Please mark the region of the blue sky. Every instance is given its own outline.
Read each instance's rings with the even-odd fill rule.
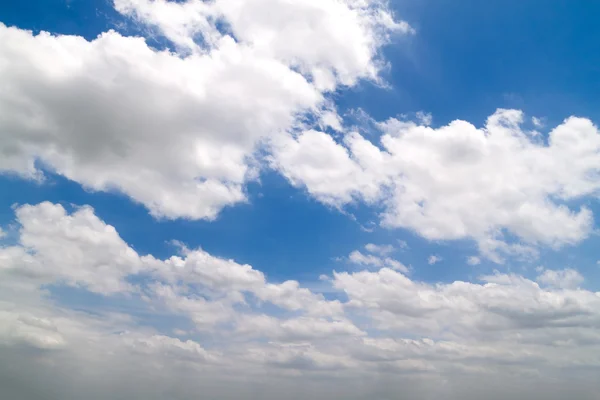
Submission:
[[[225,353],[243,365],[260,351],[267,366],[282,365],[293,370],[351,371],[369,350],[357,349],[355,358],[345,359],[333,344],[287,327],[297,322],[330,324],[356,340],[437,340],[482,350],[492,366],[507,362],[488,352],[517,346],[525,355],[536,353],[527,346],[555,343],[544,351],[558,369],[548,370],[525,357],[517,362],[519,372],[561,373],[562,354],[554,345],[570,335],[600,347],[595,308],[600,287],[599,217],[600,134],[594,124],[600,122],[600,27],[596,21],[600,5],[563,1],[369,1],[365,11],[347,2],[291,2],[324,14],[315,20],[304,8],[285,14],[279,0],[238,0],[249,15],[246,22],[220,0],[217,10],[207,11],[197,1],[101,0],[36,0],[0,3],[0,22],[6,45],[0,48],[0,104],[12,112],[0,116],[0,152],[9,161],[0,165],[0,261],[6,263],[7,287],[19,294],[20,285],[35,287],[30,297],[0,299],[19,315],[1,314],[23,337],[18,345],[69,347],[69,362],[87,353],[78,338],[97,334],[109,346],[146,346],[178,359],[181,348],[210,361]],[[477,375],[448,373],[444,361],[425,366],[430,355],[422,354],[409,366],[422,373],[430,368],[455,385],[450,394],[458,399]],[[572,356],[589,373],[600,360],[585,358],[596,349],[571,344]],[[265,46],[253,24],[267,30],[286,26],[284,48],[274,39]],[[388,389],[366,387],[364,395],[397,395],[393,376],[378,376]],[[245,58],[221,75],[223,82],[202,79],[233,60],[239,46]],[[216,12],[235,33],[234,45],[226,45],[227,30],[202,13]],[[41,31],[85,38],[67,43],[35,36]],[[587,398],[596,386],[582,374],[579,394]],[[341,127],[318,125],[329,112],[337,116]],[[312,350],[289,357],[286,348],[308,344]],[[536,383],[518,380],[513,386],[535,393]],[[318,73],[331,74],[328,90],[318,85]],[[231,372],[221,365],[206,370],[221,378]],[[298,45],[293,40],[318,37],[313,46]],[[16,335],[4,339],[0,328],[0,354]],[[417,388],[413,398],[424,399],[433,392]],[[542,321],[533,334],[525,319],[538,320]],[[52,333],[38,331],[43,324],[55,323]],[[388,251],[369,250],[366,245],[391,246]],[[393,28],[377,15],[394,16]],[[496,339],[508,331],[521,339]],[[115,332],[133,332],[122,343]],[[522,114],[502,114],[498,109],[521,110]],[[242,357],[241,345],[257,351]],[[222,398],[225,388],[215,388],[214,398]],[[78,331],[81,321],[95,331]],[[299,114],[316,123],[301,125]],[[19,169],[30,160],[36,168]],[[172,359],[152,358],[171,366]],[[31,179],[31,169],[45,179]],[[210,190],[194,188],[208,181]],[[272,385],[289,389],[285,380]],[[129,37],[144,38],[136,45]]]

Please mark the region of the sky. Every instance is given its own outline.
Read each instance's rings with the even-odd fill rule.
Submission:
[[[600,29],[594,17],[600,10],[589,2],[548,1],[346,0],[36,0],[0,3],[0,384],[11,399],[366,399],[597,398],[600,361],[600,219],[599,43]]]

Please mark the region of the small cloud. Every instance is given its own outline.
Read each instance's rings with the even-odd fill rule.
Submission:
[[[402,240],[398,240],[398,249],[403,250],[408,250],[409,248],[409,246],[407,242]]]
[[[319,280],[322,281],[326,281],[330,280],[330,277],[329,276],[325,274],[322,274],[319,276]]]
[[[471,256],[467,258],[467,264],[473,266],[479,265],[481,263],[481,259],[479,257],[475,256]]]
[[[416,113],[416,117],[419,122],[423,125],[427,126],[431,126],[433,118],[431,113],[426,113],[422,111],[420,111]]]
[[[396,260],[390,258],[386,258],[384,261],[385,265],[390,268],[404,273],[407,274],[410,272],[410,269],[402,263]]]
[[[533,125],[537,128],[543,128],[545,124],[544,125],[544,121],[542,118],[532,117],[532,119],[531,120]]]
[[[348,260],[352,263],[361,265],[365,265],[382,266],[382,262],[380,258],[376,256],[372,255],[366,255],[356,249],[355,251],[351,252],[349,256],[348,255]]]
[[[173,333],[178,336],[187,336],[188,334],[188,332],[184,330],[176,328],[174,330],[173,328]]]
[[[0,227],[0,239],[4,238],[6,236],[6,232]]]
[[[348,256],[348,260],[352,263],[358,265],[372,266],[379,268],[383,268],[385,267],[400,271],[404,273],[409,273],[409,268],[400,262],[396,260],[389,257],[382,258],[371,254],[366,255],[357,250],[355,250]]]
[[[332,111],[325,111],[320,117],[320,124],[322,128],[330,128],[337,132],[341,132],[343,128],[342,121],[340,117],[336,112]]]
[[[442,257],[435,255],[430,255],[428,259],[428,263],[429,265],[433,265],[437,263],[442,261],[443,259]]]
[[[365,248],[368,252],[385,256],[391,253],[395,250],[394,246],[387,244],[389,245],[378,245],[370,243],[366,245],[365,244]]]

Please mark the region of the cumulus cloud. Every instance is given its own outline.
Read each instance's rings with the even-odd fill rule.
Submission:
[[[487,340],[502,348],[508,342],[526,346],[565,342],[566,348],[581,350],[576,343],[585,342],[591,337],[597,337],[595,331],[600,321],[600,314],[592,311],[600,300],[600,294],[578,289],[573,285],[558,287],[552,285],[542,288],[537,283],[517,275],[498,274],[480,277],[482,283],[457,282],[433,285],[414,281],[399,272],[384,268],[378,271],[345,272],[335,273],[333,286],[345,292],[349,299],[347,306],[370,316],[380,329],[392,332],[417,333],[422,336],[445,338],[449,340]],[[545,348],[538,356],[546,357],[543,351],[555,351]]]
[[[378,209],[382,226],[408,229],[429,240],[474,239],[481,253],[466,260],[475,266],[483,256],[500,263],[507,256],[535,258],[539,246],[559,247],[583,241],[592,231],[593,213],[571,201],[600,193],[600,135],[590,120],[570,117],[543,137],[522,129],[523,112],[499,109],[479,128],[463,120],[434,129],[432,114],[416,113],[417,123],[393,118],[375,125],[382,135],[376,143],[359,132],[347,131],[332,101],[332,92],[365,79],[377,82],[384,63],[379,52],[394,33],[415,33],[379,0],[216,0],[212,1],[114,0],[115,9],[153,35],[167,40],[169,50],[152,49],[144,39],[110,31],[90,40],[75,36],[31,32],[0,25],[0,171],[43,182],[45,171],[54,172],[95,191],[120,191],[161,218],[214,219],[223,208],[246,200],[245,185],[259,176],[263,161],[323,203],[339,208],[358,201]],[[482,399],[489,398],[595,399],[600,388],[596,375],[600,365],[600,294],[583,288],[584,277],[574,269],[539,270],[537,279],[497,272],[473,282],[424,283],[409,276],[407,267],[389,255],[408,244],[368,244],[344,258],[353,268],[319,276],[319,284],[272,280],[256,267],[180,245],[177,253],[165,258],[139,253],[88,206],[71,207],[46,202],[16,207],[10,238],[0,243],[0,385],[7,399],[135,399],[216,399],[395,398],[399,392],[408,398]],[[430,265],[442,260],[433,254]],[[537,129],[543,121],[531,119]],[[72,294],[82,301],[67,301]]]
[[[15,209],[18,243],[0,247],[0,350],[3,360],[11,360],[12,369],[0,368],[0,380],[22,399],[28,391],[9,378],[18,370],[28,370],[33,388],[51,378],[63,384],[77,380],[70,395],[51,385],[58,399],[78,398],[78,391],[91,390],[100,398],[125,396],[160,398],[160,388],[178,382],[179,391],[169,397],[187,400],[199,385],[210,391],[208,398],[239,398],[242,388],[251,387],[264,398],[278,398],[273,388],[289,391],[297,381],[312,388],[298,392],[323,399],[359,382],[372,382],[356,393],[348,392],[345,398],[360,398],[377,392],[389,396],[401,389],[392,383],[381,393],[374,382],[413,383],[413,398],[428,398],[428,392],[414,384],[436,387],[450,399],[464,398],[463,389],[469,379],[490,383],[511,380],[515,386],[520,384],[516,377],[527,377],[526,391],[536,376],[549,384],[559,373],[564,377],[578,376],[582,398],[598,389],[593,373],[600,365],[600,312],[600,294],[579,288],[583,278],[573,270],[543,271],[538,280],[542,285],[521,276],[498,273],[480,278],[480,283],[457,282],[434,284],[419,282],[385,265],[369,265],[375,269],[334,273],[330,282],[337,301],[304,287],[296,281],[272,282],[256,268],[183,247],[180,254],[164,259],[138,254],[87,206],[68,211],[58,204],[24,205]],[[103,300],[91,311],[73,309],[54,300],[66,284]],[[126,375],[128,384],[97,388],[99,374],[113,380]],[[125,295],[129,298],[116,312],[104,302]],[[167,316],[181,318],[169,323],[152,323],[166,311]],[[159,390],[144,397],[139,385]],[[458,383],[456,387],[435,386],[448,379]],[[498,398],[509,393],[499,387]],[[559,395],[550,393],[546,398],[559,399]]]
[[[496,262],[503,262],[503,256],[536,257],[536,246],[558,247],[577,243],[589,236],[593,223],[592,211],[585,207],[578,208],[568,205],[571,200],[596,195],[600,189],[600,180],[597,171],[600,167],[600,135],[596,126],[588,119],[571,117],[550,131],[546,142],[536,139],[520,128],[524,116],[521,111],[500,109],[488,118],[484,127],[478,128],[468,122],[458,120],[439,128],[392,118],[378,125],[383,134],[377,146],[356,132],[348,133],[339,143],[326,133],[308,130],[294,137],[281,138],[273,144],[273,164],[295,185],[305,187],[310,194],[322,202],[338,206],[360,201],[383,208],[381,224],[391,228],[409,228],[429,240],[452,240],[470,238],[476,241],[483,255]],[[518,242],[507,241],[507,235],[518,238]]]
[[[534,378],[578,374],[581,399],[598,387],[590,373],[600,366],[600,334],[600,294],[577,288],[583,278],[572,270],[543,272],[538,279],[543,286],[521,276],[500,274],[481,277],[481,283],[455,282],[444,284],[429,284],[410,279],[399,270],[373,264],[374,270],[333,272],[332,288],[343,300],[331,300],[292,281],[282,283],[270,282],[263,273],[252,267],[182,247],[182,253],[162,260],[149,255],[139,255],[87,206],[69,211],[57,204],[43,203],[16,208],[18,243],[0,248],[0,350],[3,360],[11,360],[12,369],[0,368],[0,379],[20,398],[27,398],[28,389],[9,378],[17,371],[29,370],[30,387],[40,388],[48,378],[62,384],[50,386],[51,395],[63,399],[78,398],[80,391],[89,390],[98,398],[129,396],[159,399],[165,388],[179,381],[171,398],[188,399],[200,384],[214,398],[240,398],[243,388],[251,387],[264,398],[277,398],[275,387],[287,392],[298,382],[313,388],[299,391],[305,396],[310,390],[314,398],[327,398],[332,393],[340,394],[357,382],[372,382],[356,393],[348,392],[345,398],[360,398],[378,392],[390,397],[402,384],[413,384],[413,398],[429,398],[426,388],[436,387],[450,399],[462,398],[468,378],[494,384],[500,378],[520,384],[516,377],[528,376],[525,392]],[[107,299],[130,296],[117,313],[101,301],[91,312],[75,310],[48,299],[47,288],[68,286]],[[100,374],[117,383],[119,376],[127,376],[127,383],[98,388]],[[183,320],[155,325],[152,321],[164,311]],[[435,386],[446,379],[457,382],[457,387]],[[382,393],[373,382],[391,381]],[[59,388],[75,380],[69,395]],[[142,388],[154,387],[155,393],[145,393]],[[546,398],[560,399],[551,392]],[[509,393],[500,388],[497,395]],[[28,348],[39,352],[22,352]]]
[[[537,282],[544,285],[557,288],[570,289],[576,289],[583,283],[584,279],[582,275],[577,271],[573,269],[566,269],[564,270],[544,270],[537,278]]]
[[[264,139],[280,135],[302,123],[306,114],[332,122],[337,116],[325,96],[340,85],[353,85],[360,79],[377,79],[379,50],[393,32],[410,32],[409,25],[395,20],[381,2],[248,0],[206,2],[198,0],[183,2],[136,0],[115,0],[116,10],[134,19],[142,26],[152,27],[175,45],[176,52],[152,49],[141,37],[127,37],[111,30],[91,41],[75,36],[54,35],[44,32],[37,34],[0,24],[0,71],[4,85],[0,95],[0,170],[32,179],[44,179],[40,165],[90,189],[100,191],[118,190],[147,207],[154,216],[171,218],[213,219],[223,207],[245,201],[244,183],[257,177],[258,168],[253,155]]]

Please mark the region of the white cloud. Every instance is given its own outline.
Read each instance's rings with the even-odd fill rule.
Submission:
[[[386,256],[395,251],[395,250],[394,246],[387,244],[389,245],[378,245],[371,243],[365,245],[365,248],[368,252],[381,255],[382,256]]]
[[[391,32],[412,33],[412,28],[405,22],[396,22],[381,1],[325,1],[307,0],[300,2],[290,2],[279,0],[218,0],[210,3],[194,0],[178,3],[173,2],[140,0],[115,0],[116,9],[124,14],[136,16],[142,22],[157,26],[170,39],[176,44],[195,50],[199,47],[193,39],[198,32],[208,38],[208,44],[213,46],[222,35],[215,26],[213,20],[225,20],[237,40],[252,45],[261,56],[276,59],[298,68],[315,79],[318,87],[333,89],[336,80],[345,85],[353,85],[361,77],[376,78],[377,68],[375,61],[378,49]]]
[[[348,259],[351,263],[364,266],[370,266],[380,268],[387,267],[407,273],[410,271],[405,265],[398,261],[389,257],[380,257],[369,254],[366,255],[357,250],[351,252]]]
[[[583,283],[584,279],[578,271],[571,269],[565,269],[563,270],[544,270],[537,278],[537,282],[547,286],[565,289],[576,289]]]
[[[600,322],[600,313],[591,310],[599,305],[600,297],[594,292],[572,289],[573,284],[558,290],[553,287],[542,288],[536,283],[519,276],[499,274],[481,277],[483,284],[460,282],[434,285],[413,281],[401,273],[385,268],[375,272],[365,271],[353,273],[343,272],[334,275],[334,286],[347,294],[349,301],[347,305],[359,310],[371,310],[366,314],[371,316],[380,329],[438,337],[478,340],[487,335],[489,340],[507,335],[506,340],[514,340],[520,343],[537,343],[548,336],[556,335],[553,340],[563,340],[566,326],[574,334],[588,335]]]
[[[64,347],[65,343],[64,337],[58,332],[56,327],[53,322],[45,318],[39,318],[29,315],[20,315],[5,311],[0,311],[0,344],[15,345],[19,345],[23,344],[42,349],[56,349]]]
[[[176,2],[136,0],[116,0],[116,9],[143,24],[157,27],[157,32],[177,44],[180,54],[151,49],[143,38],[123,36],[113,31],[105,32],[93,41],[74,36],[55,36],[44,32],[37,34],[0,24],[0,71],[5,85],[0,95],[0,150],[3,154],[0,169],[34,179],[43,179],[35,161],[40,159],[46,167],[95,191],[119,190],[146,207],[156,216],[170,218],[214,219],[223,207],[245,201],[244,184],[258,175],[253,153],[264,139],[280,135],[298,125],[297,117],[307,113],[332,121],[335,114],[324,95],[339,85],[353,85],[360,79],[377,79],[379,49],[393,31],[409,32],[408,25],[395,21],[380,2],[305,1],[298,3],[273,0],[202,1]],[[221,24],[230,27],[236,39],[216,28]],[[194,40],[203,37],[204,45],[200,46]]]
[[[132,340],[127,340],[127,344],[131,347],[133,351],[152,356],[158,354],[171,356],[180,359],[188,359],[192,361],[203,362],[215,361],[215,355],[211,354],[194,341],[188,340],[184,342],[178,339],[161,335],[154,335],[149,337],[136,338]]]
[[[398,240],[397,242],[398,244],[398,248],[402,250],[406,250],[409,249],[409,246],[407,242],[402,240]]]
[[[20,246],[0,247],[0,259],[5,260],[1,269],[12,274],[29,278],[34,278],[41,283],[51,283],[57,281],[73,286],[79,286],[96,293],[121,293],[134,290],[125,277],[138,273],[142,267],[142,261],[136,252],[123,241],[112,226],[108,226],[95,216],[92,208],[82,207],[69,215],[62,206],[46,202],[35,206],[26,205],[18,208],[16,213],[20,227]]]
[[[129,292],[130,294],[142,292],[166,305],[170,310],[187,314],[199,325],[206,327],[230,320],[233,316],[235,305],[246,303],[245,294],[251,294],[261,301],[270,303],[283,309],[315,316],[331,316],[343,313],[340,301],[326,301],[324,297],[299,286],[298,282],[269,283],[263,273],[254,269],[249,265],[241,265],[233,261],[215,257],[201,250],[184,250],[183,256],[173,256],[165,260],[159,260],[151,256],[141,256],[123,241],[113,227],[98,219],[90,207],[83,207],[70,214],[61,206],[45,202],[38,205],[25,205],[16,209],[17,221],[21,227],[19,245],[0,248],[0,258],[3,272],[16,279],[32,280],[39,285],[57,283],[83,288],[89,291],[106,295]],[[127,279],[132,276],[149,277],[153,280],[146,288],[141,283],[133,285]]]
[[[421,111],[416,113],[417,122],[418,120],[422,125],[426,126],[430,126],[432,124],[433,118],[432,114],[430,113],[425,113]]]
[[[409,228],[429,240],[475,239],[483,255],[497,262],[502,262],[502,255],[535,256],[537,245],[558,247],[579,242],[589,236],[593,222],[592,213],[587,207],[569,208],[567,201],[597,194],[600,189],[600,180],[595,172],[600,166],[600,134],[590,120],[571,117],[550,132],[547,144],[540,143],[521,130],[522,112],[515,110],[499,110],[487,119],[484,128],[477,128],[467,121],[456,121],[436,129],[424,125],[391,119],[379,125],[383,133],[380,149],[357,133],[348,133],[339,144],[323,132],[307,131],[294,138],[280,139],[273,145],[274,157],[273,163],[294,185],[306,187],[308,192],[322,202],[338,206],[357,201],[384,206],[382,225],[393,228]],[[518,238],[522,243],[507,243],[503,231]]]
[[[243,315],[237,322],[237,333],[262,338],[266,337],[276,340],[288,342],[292,342],[317,339],[320,338],[352,336],[356,337],[366,335],[350,321],[344,319],[330,320],[323,318],[303,317],[290,319],[282,321],[276,318],[266,315]]]
[[[414,388],[410,398],[431,398],[421,387],[436,387],[441,380],[455,380],[457,387],[440,389],[448,399],[463,398],[462,386],[483,390],[499,380],[519,385],[516,377],[540,377],[541,388],[559,374],[567,385],[572,373],[578,374],[578,386],[584,395],[598,389],[594,372],[600,365],[600,311],[600,294],[578,288],[581,276],[569,270],[554,271],[553,279],[542,278],[544,287],[521,276],[500,274],[482,277],[482,283],[459,282],[432,284],[416,281],[390,268],[352,272],[334,272],[332,283],[338,300],[331,300],[294,282],[272,283],[254,267],[215,257],[200,250],[183,249],[182,254],[161,260],[149,255],[137,255],[115,230],[96,217],[90,207],[81,207],[70,213],[57,204],[24,205],[15,210],[20,229],[16,244],[0,249],[0,356],[11,363],[10,375],[4,364],[0,365],[0,380],[5,391],[16,390],[17,398],[28,398],[7,377],[26,370],[32,386],[51,378],[60,388],[70,383],[70,393],[56,394],[61,399],[81,398],[86,390],[94,395],[85,398],[159,398],[159,388],[173,386],[182,389],[168,398],[187,399],[201,388],[211,398],[239,398],[250,387],[263,398],[274,398],[299,384],[309,388],[300,392],[317,399],[329,398],[332,392],[349,399],[358,399],[377,392],[391,396],[403,387]],[[46,285],[76,285],[83,293],[92,292],[109,301],[97,301],[91,312],[71,310],[66,303],[49,301]],[[106,379],[119,377],[126,377],[127,384],[105,385]],[[281,387],[281,391],[268,392],[256,382]],[[115,310],[111,305],[125,294],[129,297]],[[186,338],[169,337],[169,332],[177,332]],[[382,393],[379,383],[391,379]],[[562,398],[551,391],[546,399]],[[30,284],[28,292],[21,289],[24,281]],[[494,395],[508,395],[501,387]],[[101,373],[103,385],[96,387]],[[163,316],[174,322],[160,321]],[[540,277],[551,276],[546,270]],[[71,306],[87,307],[84,303]]]
[[[442,261],[443,259],[442,257],[435,255],[430,255],[428,258],[428,263],[429,265],[433,265],[437,263]]]
[[[467,264],[473,266],[478,265],[481,263],[481,259],[479,257],[475,256],[471,256],[467,258]]]
[[[375,202],[381,195],[381,187],[389,183],[389,178],[383,168],[385,155],[374,145],[357,134],[348,134],[344,139],[348,146],[361,155],[361,160],[353,160],[345,147],[336,143],[332,137],[322,132],[311,130],[304,132],[296,138],[290,137],[281,137],[272,143],[273,153],[272,165],[276,168],[295,185],[304,185],[309,193],[324,203],[337,206],[352,202],[355,196],[360,196],[368,202]]]
[[[531,118],[532,124],[537,128],[542,128],[544,127],[544,123],[542,118],[539,118],[534,116],[534,117]]]

